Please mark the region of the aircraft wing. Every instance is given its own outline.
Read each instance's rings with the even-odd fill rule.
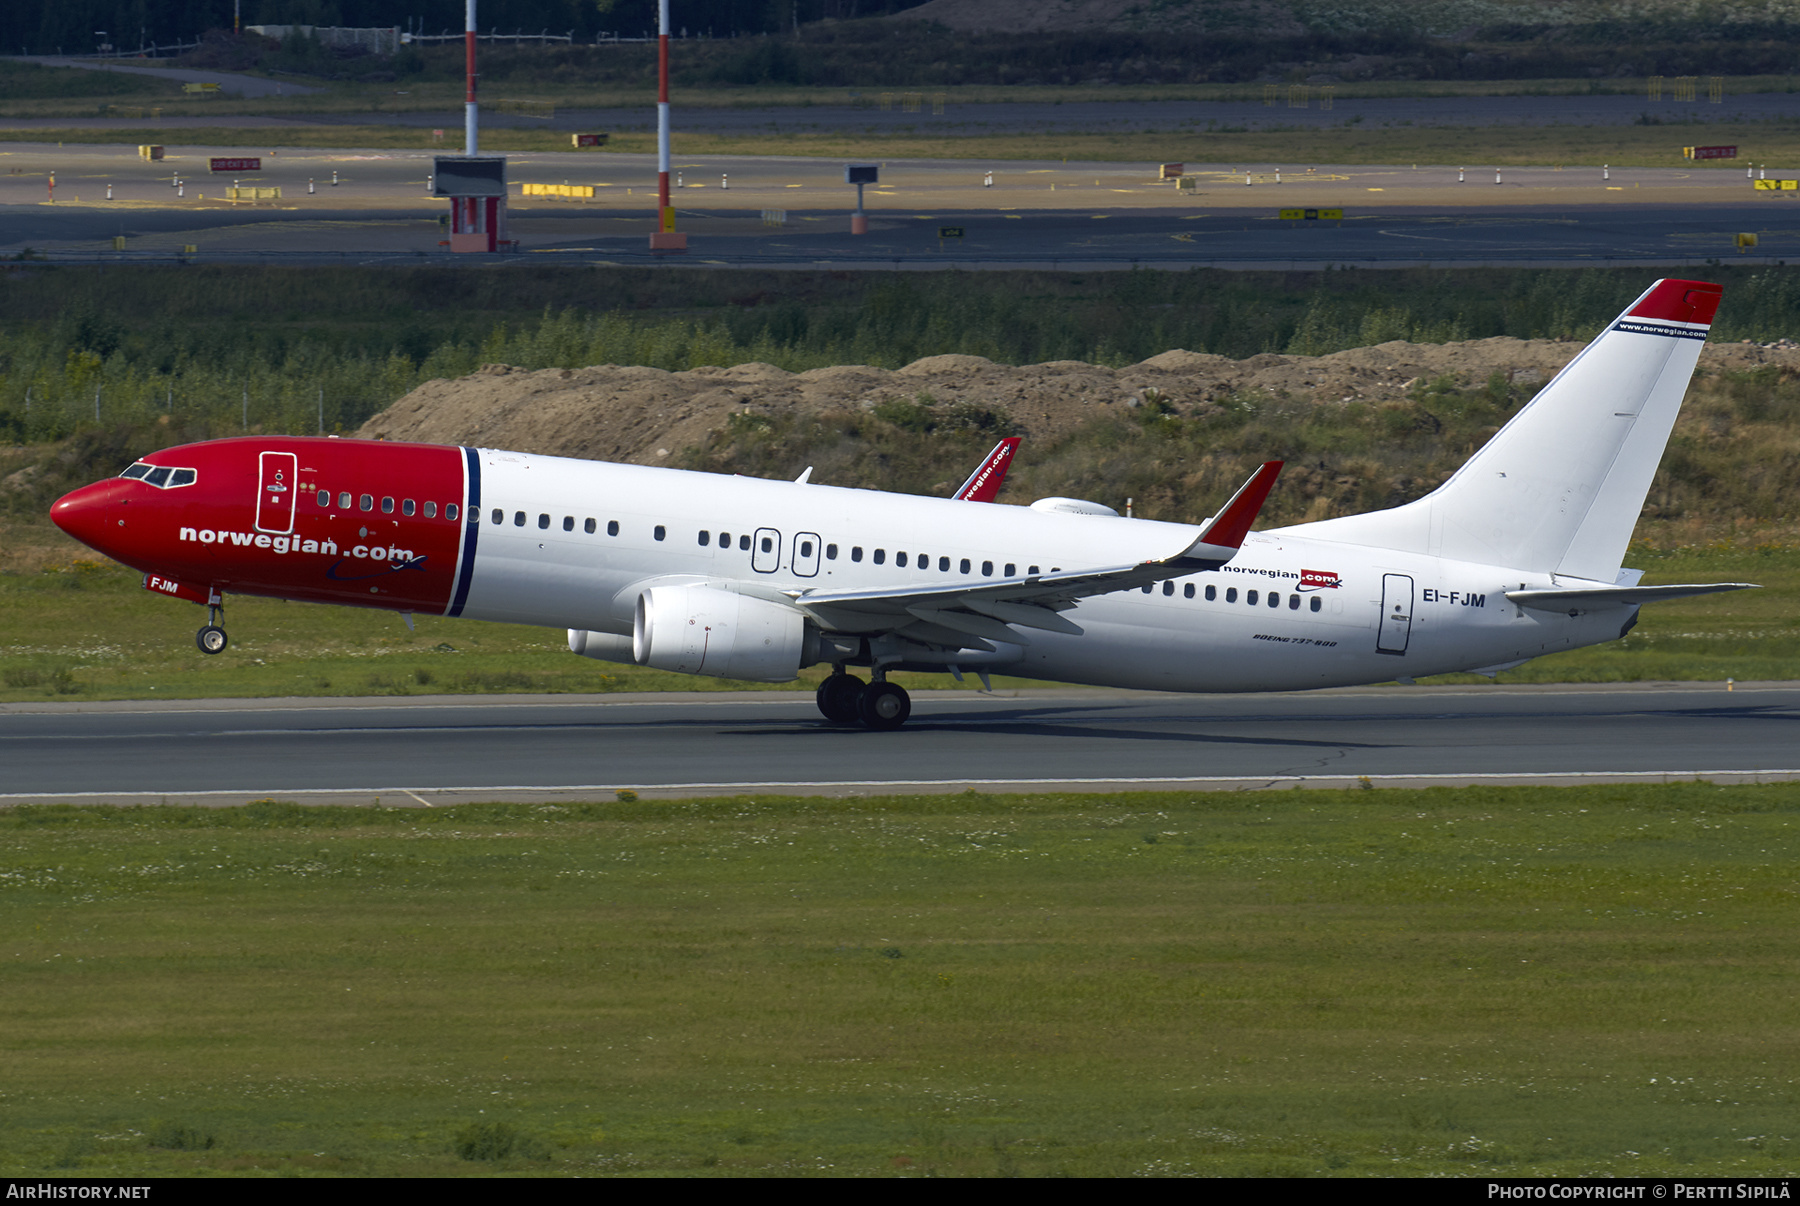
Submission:
[[[845,632],[894,632],[931,643],[991,649],[982,639],[1029,645],[1022,628],[1080,635],[1083,629],[1057,612],[1073,607],[1081,598],[1141,587],[1164,580],[1218,568],[1235,556],[1284,464],[1273,460],[1262,465],[1216,515],[1199,528],[1193,540],[1164,557],[1113,566],[1060,570],[1021,577],[851,590],[790,590],[786,594],[832,629]]]

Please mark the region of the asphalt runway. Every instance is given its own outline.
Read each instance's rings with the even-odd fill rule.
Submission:
[[[977,788],[986,791],[1356,786],[1361,775],[1382,786],[1481,783],[1634,782],[1699,777],[1732,782],[1800,778],[1800,684],[1658,686],[1654,687],[1393,688],[1232,696],[1053,690],[1010,693],[918,692],[912,722],[892,734],[825,725],[805,693],[556,698],[515,697],[136,704],[0,705],[0,805],[35,801],[239,803],[268,796],[298,801],[431,806],[468,800],[594,798],[626,787],[659,798],[766,791],[854,795]]]
[[[1343,221],[1281,221],[1276,210],[1037,210],[1008,214],[986,209],[885,210],[871,217],[869,234],[854,237],[841,210],[783,210],[780,226],[768,225],[755,210],[682,211],[692,248],[686,257],[658,257],[646,247],[647,218],[564,209],[514,210],[510,225],[520,248],[507,256],[451,257],[438,246],[444,236],[434,208],[269,210],[208,211],[0,207],[0,224],[17,244],[61,261],[144,262],[176,258],[188,242],[200,245],[197,262],[272,261],[295,263],[591,263],[672,262],[700,265],[853,266],[883,268],[1113,266],[1201,267],[1470,265],[1675,265],[1730,258],[1767,262],[1800,258],[1800,206],[1756,203],[1698,208],[1678,205],[1576,210],[1551,206],[1470,207],[1453,211],[1397,206],[1348,211]],[[1742,231],[1756,232],[1759,246],[1745,257],[1734,243]],[[129,250],[113,251],[113,235],[126,236]]]

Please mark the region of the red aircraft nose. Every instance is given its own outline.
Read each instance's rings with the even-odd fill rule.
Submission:
[[[56,525],[69,535],[96,550],[110,555],[124,544],[129,530],[127,524],[131,508],[127,497],[138,484],[125,479],[114,478],[83,487],[69,493],[53,504],[50,514]]]

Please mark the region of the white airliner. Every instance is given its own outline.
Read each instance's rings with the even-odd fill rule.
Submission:
[[[226,591],[564,628],[575,654],[680,672],[768,682],[792,680],[804,666],[831,664],[816,700],[827,720],[891,730],[908,719],[910,698],[889,676],[895,670],[1015,674],[1045,680],[1181,691],[1243,691],[1353,685],[1457,671],[1493,672],[1550,653],[1622,637],[1644,602],[1742,588],[1742,582],[1642,587],[1622,558],[1721,295],[1716,284],[1664,279],[1637,300],[1438,490],[1390,510],[1258,532],[1249,530],[1281,467],[1265,463],[1212,519],[1196,526],[1122,518],[1106,506],[1070,499],[970,507],[961,498],[982,496],[980,470],[953,500],[689,472],[461,447],[281,437],[231,439],[167,449],[57,501],[51,514],[70,535],[145,573],[146,588],[208,606],[215,622]],[[225,649],[225,631],[212,621],[197,636],[207,653]]]

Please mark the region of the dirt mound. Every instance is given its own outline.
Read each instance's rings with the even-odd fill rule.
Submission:
[[[1071,360],[1014,368],[973,356],[945,355],[925,358],[897,370],[842,365],[796,374],[762,363],[672,373],[654,368],[610,366],[532,371],[491,364],[463,379],[427,382],[363,425],[363,437],[481,446],[612,461],[662,465],[683,449],[700,444],[735,413],[809,413],[866,408],[901,398],[980,407],[1005,414],[1029,440],[1047,442],[1114,406],[1141,406],[1149,394],[1187,414],[1235,395],[1284,396],[1324,405],[1400,399],[1414,386],[1447,378],[1461,387],[1481,386],[1497,375],[1516,384],[1537,384],[1549,379],[1583,347],[1580,343],[1499,338],[1438,345],[1392,342],[1317,357],[1263,354],[1241,360],[1174,350],[1120,370]],[[1702,353],[1702,371],[1741,370],[1770,364],[1800,369],[1800,347],[1786,343],[1709,345]]]

